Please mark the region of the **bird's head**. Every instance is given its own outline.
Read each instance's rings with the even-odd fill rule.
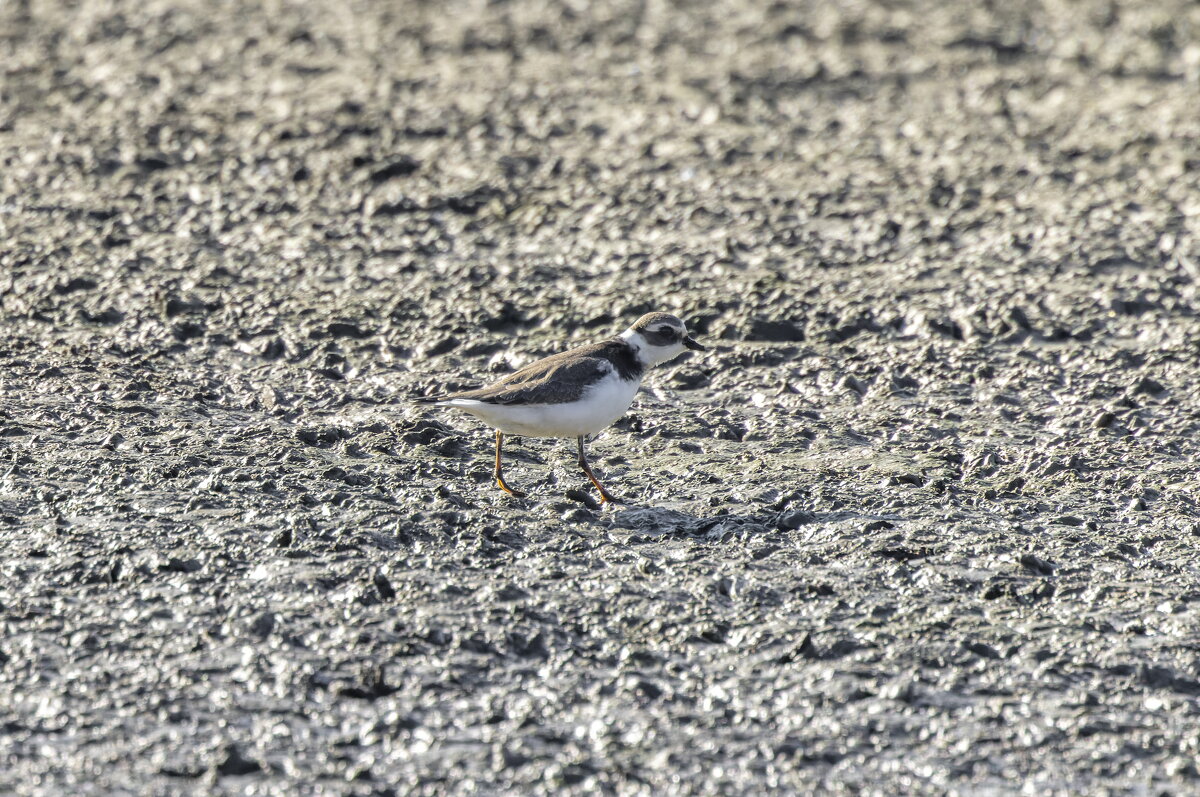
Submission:
[[[674,358],[687,349],[705,352],[706,348],[690,336],[683,321],[669,313],[655,312],[644,315],[619,336],[636,350],[639,360],[647,367],[656,365]]]

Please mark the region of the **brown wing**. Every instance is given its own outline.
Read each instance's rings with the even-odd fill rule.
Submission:
[[[467,399],[505,405],[534,405],[567,402],[579,399],[589,387],[613,371],[612,363],[601,357],[566,357],[560,354],[534,362],[488,387],[442,396],[440,400],[455,399]]]
[[[611,339],[600,343],[586,345],[536,361],[486,387],[444,395],[417,398],[417,403],[432,403],[455,399],[475,400],[498,404],[524,404],[531,405],[572,401],[581,397],[586,389],[615,369],[622,379],[640,379],[643,370],[635,355],[624,342],[618,339]]]

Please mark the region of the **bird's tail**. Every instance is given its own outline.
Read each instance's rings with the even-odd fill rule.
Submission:
[[[410,398],[414,403],[424,405],[433,405],[446,399],[446,395],[437,395],[433,396],[417,396]]]

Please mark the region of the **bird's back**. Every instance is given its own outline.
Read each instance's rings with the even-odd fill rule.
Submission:
[[[595,384],[614,372],[622,383],[639,383],[644,370],[631,347],[618,337],[582,346],[535,361],[485,387],[436,396],[420,397],[415,399],[418,403],[433,404],[460,400],[485,402],[495,404],[554,404],[579,400]]]

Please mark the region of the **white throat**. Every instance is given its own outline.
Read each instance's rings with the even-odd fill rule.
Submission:
[[[625,341],[634,349],[635,355],[643,366],[648,368],[673,358],[682,352],[685,348],[681,343],[668,347],[650,345],[642,334],[632,329],[627,329],[618,336]]]

